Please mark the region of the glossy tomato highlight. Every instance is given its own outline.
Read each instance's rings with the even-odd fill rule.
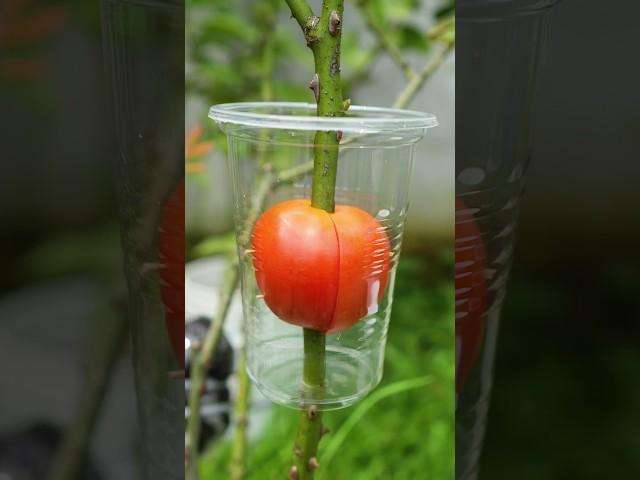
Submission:
[[[275,205],[266,211],[256,222],[253,233],[254,265],[257,283],[267,305],[282,321],[326,333],[337,332],[348,328],[370,313],[377,311],[379,301],[387,287],[391,252],[389,240],[383,228],[375,218],[359,208],[346,205],[337,205],[334,214],[312,207],[309,200],[288,200]]]

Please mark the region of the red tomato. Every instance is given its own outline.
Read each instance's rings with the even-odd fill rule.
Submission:
[[[483,338],[484,330],[486,303],[486,285],[484,273],[486,255],[480,232],[472,215],[462,201],[456,197],[455,264],[456,357],[456,393],[460,391],[472,369],[479,353]]]
[[[165,204],[159,229],[158,252],[159,259],[163,265],[160,270],[161,284],[161,294],[165,310],[165,321],[171,344],[179,364],[184,368],[184,333],[185,311],[184,303],[185,299],[184,286],[185,248],[185,222],[184,201],[185,189],[183,180],[176,188]]]
[[[267,305],[281,319],[289,323],[327,333],[341,331],[353,325],[366,315],[377,311],[378,303],[386,288],[390,266],[390,244],[384,229],[375,218],[359,208],[345,205],[337,205],[334,214],[312,207],[309,200],[288,200],[271,207],[257,220],[253,234],[254,265],[257,283]]]

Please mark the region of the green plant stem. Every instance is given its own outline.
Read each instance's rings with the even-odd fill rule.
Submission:
[[[217,313],[202,345],[197,350],[194,345],[194,354],[191,366],[191,380],[188,405],[190,410],[185,431],[185,480],[198,480],[198,448],[200,433],[200,416],[201,398],[203,391],[206,372],[210,369],[216,347],[219,340],[223,324],[228,312],[234,292],[238,283],[238,269],[234,261],[228,266],[219,296],[219,304]]]
[[[427,38],[433,41],[439,41],[441,37],[445,37],[448,32],[451,31],[455,32],[455,15],[451,15],[442,19],[430,28],[427,32]]]
[[[264,32],[262,36],[262,40],[261,77],[261,97],[262,101],[271,101],[273,98],[273,81],[274,55],[273,34],[275,26],[273,12],[269,12],[272,13],[266,17],[264,21]]]
[[[315,75],[311,85],[317,102],[317,115],[324,117],[335,117],[343,114],[340,68],[340,58],[341,38],[344,4],[344,0],[323,0],[319,18],[315,16],[306,1],[286,0],[292,13],[303,30],[307,44],[314,53]],[[313,401],[323,397],[325,384],[325,335],[314,330],[304,329],[303,386],[303,408],[300,413],[298,429],[294,447],[294,465],[289,473],[292,480],[313,480],[315,470],[318,466],[317,454],[318,446],[322,433],[322,416]],[[335,209],[335,190],[339,149],[339,133],[330,131],[317,131],[314,140],[314,159],[312,183],[311,206],[333,213]]]
[[[454,44],[450,44],[431,57],[424,67],[414,78],[410,80],[403,91],[399,95],[393,104],[393,108],[405,108],[420,90],[426,82],[438,69],[446,59],[449,53],[453,50]]]
[[[294,444],[294,463],[297,475],[296,480],[313,479],[315,467],[312,463],[314,458],[317,460],[318,445],[321,439],[323,430],[322,413],[312,403],[302,410],[299,415],[298,429]],[[319,331],[303,328],[304,350],[303,379],[302,391],[304,404],[324,396],[325,368],[325,358],[326,336]]]
[[[250,396],[249,380],[246,362],[246,333],[243,328],[244,343],[240,355],[240,359],[236,372],[238,387],[234,401],[234,424],[235,428],[229,467],[230,480],[243,480],[247,473],[247,437],[248,415]],[[267,11],[263,21],[263,48],[261,66],[261,93],[262,101],[271,101],[273,96],[273,88],[272,81],[274,64],[273,57],[273,43],[274,13],[266,2]],[[274,186],[276,180],[271,171],[265,171],[257,190],[256,197],[252,202],[252,207],[248,217],[249,221],[245,233],[241,239],[243,246],[249,240],[247,236],[260,212],[268,194]],[[265,147],[266,143],[259,143],[258,148],[258,165],[264,169],[266,161],[267,151]]]
[[[199,355],[194,356],[191,371],[191,388],[188,401],[189,411],[189,417],[185,432],[185,480],[197,480],[197,463],[200,432],[200,402],[201,396],[195,392],[201,392],[206,372],[214,356],[218,341],[228,313],[231,300],[239,282],[239,275],[237,263],[230,260],[227,270],[223,287],[220,293],[219,308],[213,322],[208,331]],[[311,171],[312,163],[308,162],[280,172],[277,176],[272,172],[266,171],[256,189],[247,219],[249,225],[253,225],[258,217],[269,193],[280,184],[288,182]],[[234,442],[234,448],[245,450],[242,443],[246,443],[246,428],[237,432]],[[242,359],[238,371],[238,384],[249,383],[246,371]],[[237,404],[247,404],[249,397],[248,393],[236,399],[236,410],[241,407]],[[240,239],[240,244],[246,245],[251,229],[247,228]]]
[[[235,429],[230,462],[230,480],[240,480],[244,479],[247,473],[247,435],[248,415],[250,396],[250,387],[249,378],[246,369],[246,350],[244,346],[240,353],[240,360],[237,371],[238,384],[234,406],[234,423]]]
[[[379,45],[385,50],[400,69],[407,80],[411,80],[417,75],[411,66],[409,62],[405,57],[402,52],[394,43],[386,30],[376,22],[365,0],[357,2],[358,7],[367,26],[375,36]]]
[[[313,12],[311,8],[305,0],[285,0],[291,10],[292,16],[296,19],[300,26],[300,27],[304,29],[310,16],[313,16]]]
[[[342,115],[342,96],[340,66],[341,28],[336,35],[329,34],[331,12],[336,12],[342,22],[343,12],[343,0],[324,0],[322,7],[322,12],[315,31],[310,34],[318,40],[310,45],[314,54],[315,70],[319,83],[317,101],[317,115],[323,117],[333,117]],[[339,148],[339,142],[336,132],[317,131],[314,141],[314,170],[312,182],[312,206],[332,213],[335,208],[335,189]]]

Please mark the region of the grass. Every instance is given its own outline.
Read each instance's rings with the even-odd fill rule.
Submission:
[[[328,413],[324,420],[332,431],[322,440],[319,457],[321,467],[317,475],[317,480],[368,480],[385,479],[402,480],[429,479],[446,480],[454,478],[454,353],[453,255],[448,251],[428,257],[406,256],[399,264],[395,300],[387,346],[384,377],[380,386],[359,404],[347,409]],[[262,435],[250,445],[248,480],[283,480],[291,463],[291,452],[296,426],[297,412],[274,405],[270,419]],[[221,480],[227,478],[230,443],[226,440],[210,446],[201,463],[201,480]]]

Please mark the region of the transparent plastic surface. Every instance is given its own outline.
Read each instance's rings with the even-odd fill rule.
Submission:
[[[530,127],[536,75],[543,38],[553,0],[502,1],[492,0],[462,0],[457,8],[457,75],[466,81],[459,82],[456,91],[458,104],[464,106],[456,121],[456,135],[461,139],[456,146],[456,474],[458,480],[476,480],[487,416],[500,315],[513,254],[519,202],[531,153]]]
[[[183,187],[184,143],[183,127],[184,93],[182,86],[184,75],[184,6],[173,0],[102,0],[105,59],[114,102],[118,140],[117,184],[122,242],[128,288],[128,301],[139,418],[142,437],[140,445],[144,478],[148,480],[175,480],[184,478],[184,411],[185,399],[184,380],[173,373],[181,370],[184,359],[184,191]]]
[[[316,105],[271,103],[267,104],[231,104],[212,107],[210,115],[228,136],[228,155],[233,185],[249,375],[263,394],[278,404],[298,408],[313,404],[323,410],[343,408],[359,400],[378,384],[382,376],[384,351],[392,303],[395,273],[401,246],[408,204],[408,190],[415,143],[421,139],[427,128],[436,125],[434,116],[417,112],[351,107],[347,118],[314,118]],[[316,129],[341,132],[335,197],[336,211],[332,214],[310,207],[314,148],[336,148],[327,145],[313,146]],[[325,383],[322,395],[302,395],[303,351],[303,327],[305,323],[326,332]],[[322,255],[322,259],[308,259],[314,254]]]

